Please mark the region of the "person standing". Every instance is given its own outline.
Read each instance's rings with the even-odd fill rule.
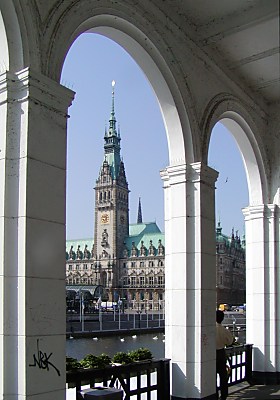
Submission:
[[[224,312],[218,309],[216,312],[216,370],[219,375],[220,379],[220,387],[221,395],[220,400],[226,400],[228,395],[228,376],[226,366],[226,359],[225,346],[233,344],[234,338],[231,332],[222,325],[222,322],[224,318]],[[218,397],[218,388],[217,390],[217,399]]]

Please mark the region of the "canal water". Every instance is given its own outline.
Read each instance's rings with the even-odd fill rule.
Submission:
[[[66,355],[80,360],[88,354],[99,355],[104,353],[111,357],[118,352],[126,352],[138,349],[141,347],[147,348],[152,352],[154,359],[164,358],[164,344],[165,338],[164,333],[160,332],[134,335],[122,335],[117,332],[115,336],[104,337],[82,338],[75,339],[75,338],[66,340]]]
[[[80,360],[88,354],[99,355],[104,353],[111,357],[118,352],[126,352],[138,349],[141,347],[147,348],[152,352],[154,359],[165,358],[165,336],[163,332],[149,333],[143,333],[135,335],[122,335],[117,330],[115,336],[100,337],[98,338],[94,336],[91,338],[66,339],[66,355]],[[66,395],[66,400],[76,400],[76,388],[67,388]],[[239,332],[239,343],[245,343],[245,332]],[[151,392],[151,400],[156,400],[156,392]],[[130,383],[132,388],[136,388],[136,382],[132,379]],[[153,385],[156,381],[156,377],[152,374],[151,378]],[[147,399],[146,394],[145,394],[140,398]],[[84,389],[89,387],[89,385],[81,387]],[[132,396],[132,400],[136,400],[136,396]],[[244,341],[240,338],[244,335]]]
[[[148,348],[152,353],[154,358],[156,359],[165,357],[165,334],[160,332],[156,333],[143,333],[135,335],[122,335],[117,332],[115,336],[104,337],[82,338],[75,339],[75,338],[66,340],[66,355],[80,360],[88,354],[98,355],[105,353],[111,357],[118,352],[126,352],[138,349],[141,347]],[[245,343],[246,332],[236,332],[236,338],[240,344]]]

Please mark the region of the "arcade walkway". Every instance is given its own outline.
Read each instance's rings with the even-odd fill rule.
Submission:
[[[239,400],[243,399],[250,400],[254,399],[265,400],[276,400],[280,399],[280,385],[267,385],[265,386],[261,385],[249,386],[248,383],[241,383],[243,384],[236,385],[229,388],[229,393],[228,400]]]

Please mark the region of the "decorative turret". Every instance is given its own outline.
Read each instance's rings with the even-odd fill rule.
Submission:
[[[154,248],[152,240],[150,240],[150,244],[148,253],[150,256],[154,256],[155,254],[155,246]]]
[[[221,235],[222,233],[222,229],[220,221],[219,220],[218,225],[216,229],[216,233],[217,235]]]
[[[141,198],[139,197],[138,211],[137,220],[137,224],[142,224],[142,217],[141,202]]]
[[[141,242],[140,253],[141,256],[146,256],[147,252],[146,250],[147,250],[144,244],[144,243],[143,239]]]
[[[164,245],[163,247],[161,239],[159,239],[158,244],[158,254],[159,256],[163,256],[164,254]]]
[[[242,237],[242,241],[241,244],[244,249],[246,246],[245,233],[244,233]]]
[[[78,245],[78,248],[76,254],[76,259],[82,259],[83,255],[81,250],[80,249],[80,245]]]
[[[231,241],[231,246],[234,246],[235,244],[235,238],[234,231],[234,227],[232,228]]]
[[[88,247],[89,246],[85,245],[83,258],[86,259],[90,259],[90,252],[88,251]]]

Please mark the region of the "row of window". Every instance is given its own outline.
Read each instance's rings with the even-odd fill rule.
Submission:
[[[163,286],[164,282],[163,277],[161,276],[156,279],[153,278],[155,277],[148,277],[150,278],[146,281],[144,277],[140,277],[140,280],[135,277],[129,278],[124,278],[124,286],[128,285],[133,287],[134,286],[139,285],[143,287],[147,284],[149,285],[147,286]],[[109,284],[110,284],[111,280],[104,277],[101,279],[92,278],[84,277],[86,278],[80,277],[73,277],[75,278],[70,278],[66,279],[67,286],[68,285],[76,285],[80,284],[93,285],[101,285],[105,287]]]
[[[66,270],[68,269],[69,271],[78,270],[90,270],[88,269],[95,270],[99,270],[97,264],[90,264],[92,265],[86,264],[78,264],[74,265],[71,264],[67,265],[66,266]]]
[[[148,298],[146,297],[145,299],[145,292],[141,291],[140,292],[136,291],[129,291],[129,295],[130,301],[136,301],[138,296],[139,296],[139,301],[149,300],[153,300],[153,292],[149,292],[148,294]],[[157,293],[158,300],[163,301],[163,293]],[[141,308],[144,308],[145,306],[143,303]],[[161,309],[163,307],[163,303],[160,305]],[[139,305],[140,304],[136,305],[139,306]]]
[[[226,277],[225,279],[221,274],[219,277],[219,284],[222,285],[229,286],[233,289],[236,288],[242,288],[243,285],[245,289],[245,279],[238,277],[238,279],[229,279]]]
[[[76,270],[86,270],[90,269],[92,270],[97,269],[97,264],[77,264],[75,265],[70,264],[66,265],[66,267],[69,271]],[[161,260],[156,261],[158,262],[152,261],[148,261],[148,267],[155,267],[157,263],[158,268],[159,267],[163,267],[164,265],[163,261]],[[127,263],[129,262],[124,262],[123,264],[123,268],[126,268],[130,266],[130,267],[135,268],[137,267],[137,263],[135,262]],[[145,266],[146,263],[141,261],[139,264],[140,269],[141,268],[145,268],[146,264]]]
[[[137,289],[135,290],[129,290],[129,297],[131,302],[132,300],[132,307],[138,309],[139,311],[139,302],[138,304],[134,304],[138,301],[143,301],[143,303],[141,305],[141,309],[145,308],[145,306],[144,302],[151,300],[152,301],[154,300],[153,296],[155,295],[155,292],[149,292],[148,295],[148,299],[147,296],[147,292],[139,291]],[[157,301],[164,301],[163,297],[163,293],[160,292],[156,294],[157,298],[156,302]],[[165,306],[164,305],[163,303],[159,305],[161,309]]]
[[[130,262],[123,262],[123,268],[126,268],[130,266],[132,268],[136,268],[138,264],[140,268],[145,268],[146,264],[146,262],[142,261],[138,262],[140,263],[134,262],[136,261],[132,261]],[[154,260],[150,260],[149,262],[148,260],[148,267],[155,267],[157,263],[158,268],[159,267],[163,267],[164,265],[164,264],[163,260],[159,260],[155,261]]]
[[[110,190],[108,191],[100,192],[99,195],[99,202],[106,201],[110,201],[111,199],[111,192]],[[127,200],[127,196],[126,193],[118,192],[118,199],[126,201]],[[104,178],[103,179],[104,181]]]
[[[106,201],[111,199],[111,193],[109,190],[108,192],[104,191],[105,192],[100,192],[99,195],[99,202],[102,202],[103,200]]]
[[[66,284],[69,285],[77,285],[81,284],[90,285],[99,285],[106,286],[107,284],[107,283],[106,279],[102,280],[93,278],[82,278],[77,277],[73,278],[70,278],[66,279]]]
[[[138,278],[134,277],[125,277],[123,278],[123,282],[124,286],[134,286],[138,285],[143,286],[147,284],[151,286],[156,285],[163,285],[164,283],[164,277],[162,276],[155,277],[153,276],[147,277],[141,276]]]
[[[229,259],[225,259],[222,257],[219,258],[220,269],[221,269],[221,265],[223,265],[223,264],[228,266],[232,266],[232,264],[234,268],[239,269],[243,268],[245,271],[245,265],[244,263],[240,263],[235,260]]]
[[[227,264],[225,265],[221,265],[220,263],[219,268],[220,271],[229,272],[234,273],[240,275],[245,275],[246,271],[245,268],[241,268],[241,266],[237,264],[238,265],[234,265],[233,269],[232,266]]]
[[[68,265],[68,269],[69,271],[76,270],[88,270],[88,264],[78,264],[74,265],[70,264]],[[94,264],[91,264],[91,269],[94,269]],[[67,270],[67,266],[66,264],[66,268]]]

